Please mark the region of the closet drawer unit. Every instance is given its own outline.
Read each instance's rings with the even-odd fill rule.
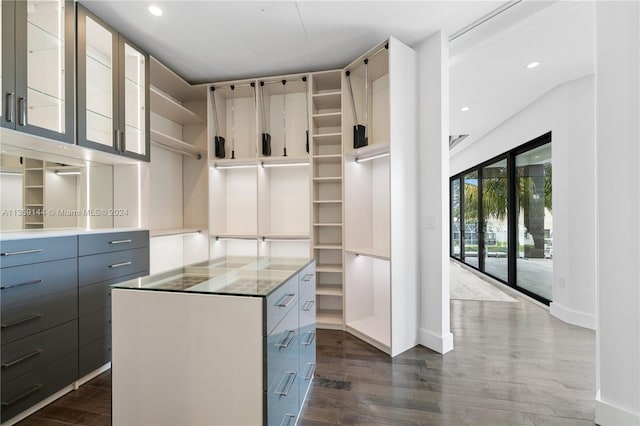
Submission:
[[[76,353],[78,346],[78,321],[72,321],[2,346],[1,380],[2,384],[43,366],[71,352]]]
[[[297,361],[299,340],[298,317],[296,306],[288,313],[267,338],[267,377],[266,390],[272,389],[275,384],[276,379],[283,369],[293,370],[297,370]]]
[[[111,309],[107,308],[79,318],[79,344],[81,347],[111,334]]]
[[[270,335],[272,331],[297,302],[298,296],[298,277],[295,275],[282,285],[275,291],[267,297],[265,299],[267,324],[266,334]]]
[[[0,393],[2,402],[2,410],[1,421],[4,422],[32,406],[50,395],[71,384],[76,380],[78,371],[78,357],[76,352],[72,352],[46,365],[21,376],[2,385]]]
[[[83,286],[80,287],[78,291],[79,301],[79,316],[81,317],[100,310],[110,308],[111,304],[111,285],[124,281],[148,275],[148,270],[110,280]]]
[[[267,397],[267,425],[272,425],[276,426],[285,425],[295,425],[298,411],[298,402],[299,386],[297,368],[297,363],[294,369],[286,369],[281,372],[276,379],[276,383],[269,391]]]
[[[30,300],[2,307],[0,315],[1,321],[1,338],[3,344],[9,343],[66,322],[76,319],[78,310],[77,301],[77,289],[67,290],[68,291],[59,292],[43,297]]]
[[[298,273],[299,279],[299,293],[301,298],[313,289],[315,293],[316,284],[315,261],[313,261],[307,266],[302,270]]]
[[[0,243],[0,267],[4,268],[68,258],[75,258],[77,255],[77,236],[68,236],[66,237],[40,238],[2,241]]]
[[[85,346],[80,347],[79,352],[79,377],[82,377],[101,367],[111,361],[111,335],[108,335]]]
[[[122,232],[86,235],[80,235],[78,238],[78,255],[82,256],[98,254],[131,249],[149,247],[149,231],[131,231],[129,232]]]
[[[13,304],[23,302],[62,291],[73,289],[77,288],[76,259],[73,258],[30,265],[19,266],[0,269],[0,287],[1,295],[0,302],[2,307]]]
[[[87,256],[78,258],[78,269],[79,285],[82,286],[121,277],[148,270],[149,268],[149,247]]]

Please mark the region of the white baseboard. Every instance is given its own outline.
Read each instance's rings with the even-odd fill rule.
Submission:
[[[595,417],[595,423],[601,426],[636,426],[640,425],[640,414],[635,414],[609,403],[602,401],[600,397],[600,390],[598,390],[596,398]]]
[[[550,314],[555,317],[567,323],[589,329],[594,330],[596,329],[596,319],[594,315],[572,310],[561,305],[556,302],[551,302],[550,307]]]
[[[419,343],[422,345],[439,353],[444,354],[452,350],[453,350],[453,333],[447,333],[443,336],[436,335],[428,331],[421,328],[419,331]]]

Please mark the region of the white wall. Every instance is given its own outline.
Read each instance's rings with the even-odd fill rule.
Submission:
[[[640,4],[636,2],[598,2],[596,8],[597,98],[597,141],[596,145],[598,266],[597,275],[598,288],[597,381],[599,388],[596,405],[596,422],[601,425],[640,425],[640,247],[640,175],[637,168],[640,163]]]
[[[458,173],[548,132],[552,132],[554,251],[553,268],[553,301],[550,307],[551,314],[567,322],[584,327],[595,329],[595,302],[596,298],[595,281],[595,262],[596,242],[594,233],[595,225],[595,77],[591,75],[558,86],[548,92],[468,147],[458,152],[450,159],[451,175]]]

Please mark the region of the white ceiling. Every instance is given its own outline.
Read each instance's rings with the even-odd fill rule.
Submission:
[[[451,57],[450,74],[450,133],[471,135],[450,151],[453,156],[479,139],[491,130],[556,86],[595,72],[595,51],[594,2],[559,2],[548,5],[536,13],[508,26],[468,48],[460,51],[453,42],[451,50],[457,53]],[[526,65],[534,61],[541,62],[537,68],[527,70]],[[460,111],[464,105],[470,108],[465,112]]]
[[[505,3],[505,0],[493,1],[230,1],[165,1],[80,0],[80,2],[145,50],[190,82],[207,82],[337,68],[344,66],[391,35],[410,45],[415,45],[440,29],[449,35]],[[160,6],[164,13],[161,17],[152,16],[147,9],[152,3]]]

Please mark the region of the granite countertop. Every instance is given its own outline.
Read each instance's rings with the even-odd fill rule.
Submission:
[[[125,227],[127,228],[93,228],[89,229],[85,228],[58,228],[36,229],[13,230],[5,231],[0,231],[0,241],[4,241],[24,239],[42,238],[68,236],[91,234],[113,233],[120,232],[145,231],[148,229],[144,228]]]
[[[212,294],[263,297],[269,294],[311,262],[309,258],[255,257],[231,256],[216,259],[191,265],[165,272],[131,280],[116,284],[113,288],[121,289]]]

